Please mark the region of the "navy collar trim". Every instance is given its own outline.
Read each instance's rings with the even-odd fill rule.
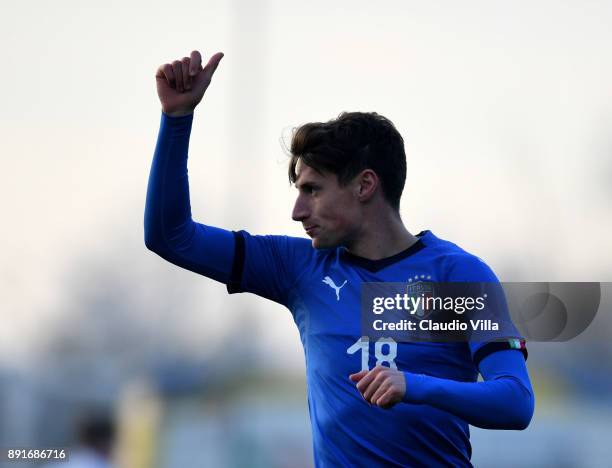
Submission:
[[[406,249],[392,256],[376,260],[369,259],[352,254],[344,248],[341,249],[341,255],[342,259],[355,265],[371,272],[376,272],[419,252],[426,247],[421,238],[429,231],[422,231],[415,236],[419,239]]]

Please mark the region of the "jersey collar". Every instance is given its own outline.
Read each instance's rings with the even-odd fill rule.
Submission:
[[[426,229],[415,236],[419,239],[416,242],[406,249],[392,256],[376,260],[372,260],[352,254],[343,247],[341,249],[341,258],[346,261],[371,272],[376,272],[419,252],[426,247],[421,238],[431,233]]]

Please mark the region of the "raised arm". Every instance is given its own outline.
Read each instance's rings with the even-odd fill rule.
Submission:
[[[145,245],[151,250],[174,264],[225,283],[230,279],[234,254],[234,236],[232,232],[194,222],[191,215],[187,169],[188,146],[194,110],[201,100],[223,55],[219,53],[212,56],[205,67],[201,67],[201,54],[194,50],[190,56],[159,67],[156,74],[157,90],[162,107],[161,124],[149,178],[145,211]]]

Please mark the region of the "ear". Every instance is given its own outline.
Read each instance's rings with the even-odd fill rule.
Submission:
[[[373,170],[369,169],[365,169],[356,177],[357,184],[356,188],[359,201],[366,202],[370,200],[374,195],[379,184],[379,179],[377,175]]]

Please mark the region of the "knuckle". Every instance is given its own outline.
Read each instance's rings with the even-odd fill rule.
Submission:
[[[181,61],[184,64],[189,64],[191,59],[188,57],[183,57]]]

